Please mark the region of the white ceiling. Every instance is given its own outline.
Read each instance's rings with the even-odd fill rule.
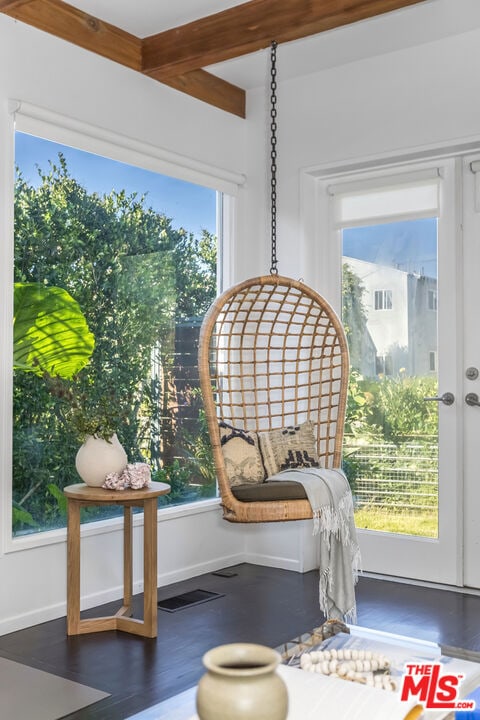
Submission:
[[[278,51],[278,66],[279,78],[284,80],[339,65],[468,31],[480,26],[480,0],[426,0],[419,5],[404,8],[390,13],[301,40],[280,45]],[[172,2],[159,0],[71,0],[73,5],[84,11],[140,37],[145,37],[240,4],[246,0],[179,0]],[[266,85],[268,69],[268,52],[262,51],[208,67],[209,71],[245,89],[249,89]]]
[[[247,0],[70,0],[70,4],[94,16],[106,21],[142,38],[201,18],[241,4]]]

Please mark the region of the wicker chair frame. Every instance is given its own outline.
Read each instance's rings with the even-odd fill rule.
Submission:
[[[229,484],[220,443],[219,419],[245,430],[261,431],[298,425],[309,419],[314,423],[320,465],[326,467],[340,467],[349,369],[348,347],[342,324],[329,304],[317,293],[301,282],[277,275],[256,277],[240,283],[225,292],[214,302],[204,319],[199,340],[199,372],[204,405],[225,519],[232,522],[265,522],[295,520],[311,518],[312,514],[308,500],[239,501],[233,494]]]

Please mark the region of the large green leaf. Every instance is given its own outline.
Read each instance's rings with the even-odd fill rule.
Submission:
[[[14,294],[14,368],[40,375],[46,372],[52,376],[70,379],[88,364],[94,348],[95,341],[78,303],[62,288],[31,283],[15,283]]]

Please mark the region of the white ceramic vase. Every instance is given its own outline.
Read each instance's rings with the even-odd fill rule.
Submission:
[[[281,677],[275,672],[280,660],[280,655],[272,649],[261,645],[245,643],[235,643],[217,647],[206,653],[202,660],[208,672],[201,678],[198,687],[196,701],[197,710],[200,720],[285,720],[288,712],[288,696],[286,686]]]
[[[103,485],[107,474],[114,472],[122,472],[127,465],[128,459],[125,451],[118,439],[115,433],[109,441],[89,435],[78,451],[75,462],[77,471],[84,483],[90,486],[99,487]]]

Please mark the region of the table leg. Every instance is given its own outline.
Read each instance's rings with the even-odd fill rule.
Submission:
[[[67,635],[78,634],[80,625],[80,504],[73,500],[68,498],[67,505]]]
[[[145,500],[144,505],[144,632],[145,636],[150,637],[157,637],[157,617],[158,613],[157,602],[157,497]]]
[[[132,615],[133,575],[132,569],[133,565],[132,536],[132,507],[124,507],[124,547],[123,551],[124,573],[124,595],[123,602],[124,606],[122,615]]]

